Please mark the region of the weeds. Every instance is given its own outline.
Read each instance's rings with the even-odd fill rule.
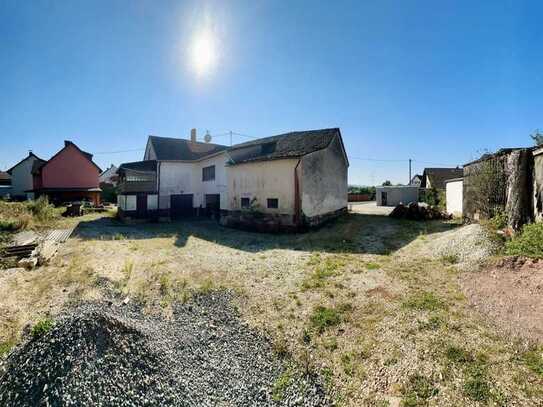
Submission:
[[[536,258],[543,258],[543,223],[535,223],[531,224],[528,224],[524,226],[521,233],[513,238],[512,240],[506,243],[506,254],[524,256]]]
[[[459,263],[459,256],[456,254],[451,254],[447,255],[441,256],[441,261],[446,264],[455,264]]]
[[[487,371],[486,366],[482,363],[478,362],[470,366],[466,369],[466,379],[463,388],[464,394],[473,400],[483,402],[487,402],[491,395],[490,386],[487,379]]]
[[[313,313],[310,318],[311,325],[320,333],[324,332],[325,329],[339,324],[342,321],[341,314],[338,310],[332,308],[328,308],[323,306],[319,306],[314,309]]]
[[[434,294],[430,292],[426,292],[422,291],[424,292],[419,292],[410,296],[407,300],[403,302],[402,307],[410,309],[419,310],[434,311],[447,308],[446,304]]]
[[[5,355],[9,353],[11,349],[15,346],[15,343],[12,341],[7,341],[5,342],[1,342],[0,345],[0,358],[4,357]]]
[[[537,350],[535,349],[524,353],[523,358],[524,363],[534,372],[542,378],[543,378],[543,350]]]
[[[459,347],[451,345],[446,348],[445,355],[449,361],[456,363],[466,363],[473,362],[474,359],[471,353]]]
[[[291,369],[287,369],[277,378],[273,385],[272,392],[272,397],[274,401],[280,401],[284,398],[284,394],[286,390],[290,384],[293,378],[293,373]]]
[[[408,407],[417,406],[426,402],[430,398],[438,394],[438,389],[434,385],[432,381],[426,377],[419,374],[414,374],[409,377],[408,382],[404,386],[402,390],[403,396],[402,405]]]
[[[49,318],[45,318],[45,319],[40,320],[33,326],[31,330],[31,334],[33,338],[38,338],[42,336],[48,332],[53,328],[54,324],[53,320]]]
[[[377,270],[381,268],[381,265],[377,263],[370,262],[366,264],[366,269],[369,271],[373,270]]]

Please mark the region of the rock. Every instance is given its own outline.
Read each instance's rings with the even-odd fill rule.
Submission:
[[[396,206],[389,216],[395,218],[401,219],[420,220],[426,220],[441,219],[445,220],[453,218],[451,217],[453,216],[443,212],[436,208],[425,203],[416,202],[412,202],[407,205],[401,204]]]
[[[17,264],[21,267],[27,270],[30,270],[34,268],[38,263],[38,258],[33,256],[19,260]]]
[[[56,241],[45,240],[38,246],[37,255],[39,265],[43,265],[50,261],[56,254],[58,250],[59,245]]]

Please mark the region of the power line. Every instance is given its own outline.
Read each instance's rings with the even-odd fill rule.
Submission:
[[[119,150],[114,151],[98,152],[92,154],[94,155],[98,155],[113,154],[124,153],[128,152],[145,151],[145,148],[137,148],[139,149],[135,149]]]

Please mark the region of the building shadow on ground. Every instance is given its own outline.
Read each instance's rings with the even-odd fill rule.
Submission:
[[[189,238],[194,237],[238,250],[254,253],[275,249],[282,249],[336,253],[389,254],[405,246],[422,234],[428,235],[453,229],[459,225],[451,222],[433,221],[413,221],[393,219],[387,216],[349,213],[316,229],[304,233],[276,234],[249,232],[220,226],[216,221],[203,218],[189,219],[168,223],[142,223],[129,225],[112,218],[106,217],[80,223],[74,232],[74,236],[84,240],[142,240],[158,238],[175,238],[174,245],[178,247],[185,247]]]

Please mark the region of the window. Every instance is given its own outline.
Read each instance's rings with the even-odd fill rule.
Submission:
[[[241,198],[241,207],[244,208],[249,208],[250,206],[250,199],[248,198]]]
[[[271,209],[277,209],[278,207],[278,199],[276,198],[268,198],[267,201],[267,207]]]
[[[210,181],[215,180],[215,167],[213,164],[212,166],[204,167],[202,170],[202,181]]]

